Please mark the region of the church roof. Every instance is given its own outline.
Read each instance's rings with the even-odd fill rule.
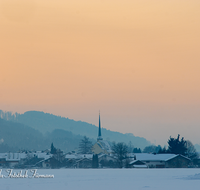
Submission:
[[[104,140],[99,140],[97,143],[101,148],[106,150],[108,152],[112,152],[112,150],[110,144],[109,145],[108,141]]]

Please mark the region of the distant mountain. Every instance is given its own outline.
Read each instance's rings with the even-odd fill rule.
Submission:
[[[84,135],[92,139],[96,139],[97,137],[98,127],[94,125],[85,122],[79,121],[74,121],[74,120],[58,116],[57,116],[47,113],[36,111],[29,111],[22,114],[15,113],[14,115],[10,112],[6,112],[0,111],[0,116],[1,118],[15,122],[18,122],[33,128],[39,131],[44,134],[49,133],[56,129],[60,129],[71,132],[76,135],[80,135],[84,136]],[[146,138],[141,137],[137,137],[130,133],[128,134],[124,134],[117,132],[111,131],[104,128],[102,130],[102,135],[104,139],[109,141],[122,142],[128,143],[131,141],[134,147],[137,147],[142,149],[146,146],[150,145],[150,142],[145,139]]]
[[[11,121],[7,121],[3,119],[0,118],[0,152],[9,152],[7,151],[15,152],[19,150],[43,150],[50,149],[50,146],[53,141],[55,147],[67,152],[74,150],[78,150],[79,143],[82,138],[83,140],[83,136],[71,134],[73,133],[71,132],[60,129],[56,129],[51,132],[46,133],[46,135],[43,134],[37,130],[20,123],[18,123]]]

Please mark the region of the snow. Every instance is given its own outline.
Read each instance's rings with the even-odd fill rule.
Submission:
[[[147,166],[145,165],[133,165],[133,168],[147,168]]]
[[[98,146],[99,144],[102,149],[106,149],[107,151],[111,153],[112,151],[110,144],[109,145],[108,141],[104,140],[100,140],[96,143],[98,143]]]
[[[136,156],[136,160],[147,161],[167,161],[179,155],[173,154],[159,154],[143,153],[134,153],[133,155],[133,153],[129,155],[132,157]],[[181,155],[183,157],[187,159],[189,159],[185,157]]]
[[[192,168],[193,169],[48,169],[38,169],[37,173],[41,175],[54,175],[54,178],[32,178],[18,179],[10,178],[6,179],[4,178],[0,178],[1,189],[12,190],[12,189],[19,190],[23,190],[27,189],[32,190],[42,190],[46,189],[51,190],[59,189],[82,190],[88,190],[92,189],[99,190],[109,190],[113,189],[117,190],[132,189],[140,190],[144,189],[153,190],[168,190],[172,189],[185,190],[191,189],[195,190],[199,190],[200,178],[200,169],[196,169]],[[2,173],[6,174],[5,173],[5,168]],[[20,170],[14,170],[16,172]]]
[[[5,158],[7,162],[8,161],[19,161],[21,159],[26,158],[27,155],[24,153],[0,153],[0,158]]]
[[[69,159],[81,159],[85,158],[92,159],[93,155],[94,154],[70,154],[72,155],[68,154],[64,156],[66,157],[64,158]]]

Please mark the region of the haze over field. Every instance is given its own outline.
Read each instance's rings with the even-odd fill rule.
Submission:
[[[22,113],[31,110],[43,111],[76,120],[81,120],[98,125],[98,111],[101,110],[102,126],[107,129],[124,133],[132,133],[136,136],[144,137],[153,143],[164,145],[170,135],[176,137],[178,133],[195,143],[199,143],[200,126],[200,77],[199,73],[200,67],[200,10],[200,2],[196,0],[187,1],[173,0],[166,1],[160,0],[144,0],[140,1],[132,0],[117,1],[111,0],[96,1],[88,0],[84,1],[78,0],[70,1],[56,0],[0,0],[0,110],[10,111]]]

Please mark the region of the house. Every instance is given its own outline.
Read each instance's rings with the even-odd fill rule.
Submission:
[[[115,168],[117,164],[116,165],[117,161],[117,160],[114,156],[106,154],[102,154],[98,156],[98,160],[100,164],[100,167],[104,167]]]
[[[65,160],[65,156],[61,150],[59,149],[57,149],[55,154],[45,153],[47,152],[41,152],[38,154],[37,155],[38,158],[42,158],[44,159],[40,161],[35,164],[34,166],[38,167],[47,168],[58,168],[63,166]]]
[[[70,168],[88,168],[92,167],[92,162],[93,154],[66,154],[65,157],[65,167]]]
[[[65,166],[67,168],[75,168],[76,166],[76,159],[72,158],[67,160],[66,159]]]
[[[78,168],[92,168],[92,159],[89,159],[85,157],[86,158],[79,159],[81,160],[76,161],[75,167]]]
[[[44,159],[36,163],[33,167],[46,168],[46,169],[51,168],[59,168],[63,166],[63,163],[58,160],[53,156],[50,157],[46,159]]]
[[[188,168],[189,165],[191,161],[192,160],[184,156],[179,154],[179,155],[174,156],[174,157],[167,160],[166,161],[166,168]]]
[[[117,161],[115,157],[111,155],[103,154],[99,155],[98,158],[99,162],[103,160],[106,161],[104,160],[109,161],[113,161],[113,162]]]
[[[59,149],[57,149],[55,154],[53,154],[53,157],[60,162],[63,162],[65,158],[64,154],[62,153],[64,152]]]
[[[198,157],[193,160],[193,165],[196,167],[200,167],[200,158]]]
[[[24,159],[20,159],[20,161],[18,167],[31,168],[38,167],[42,167],[42,163],[45,159],[46,160],[52,156],[51,154],[45,152],[39,151],[35,151],[31,152],[27,152],[26,154],[26,157]]]
[[[50,168],[51,166],[50,162],[50,158],[46,158],[48,159],[44,159],[38,162],[34,165],[35,167],[46,168]]]
[[[182,155],[177,154],[155,154],[141,153],[131,154],[132,158],[132,161],[137,160],[138,160],[146,164],[147,167],[152,168],[187,168],[191,160],[188,158]],[[131,163],[130,161],[129,165]]]
[[[93,155],[94,154],[66,154],[65,157],[65,159],[70,160],[68,159],[72,159],[79,160],[85,158],[92,159]]]
[[[24,153],[14,153],[8,152],[10,153],[0,153],[0,165],[4,167],[6,167],[4,166],[12,168],[20,162],[20,160],[25,159],[27,155]]]
[[[129,168],[147,168],[147,165],[143,162],[139,160],[134,160],[129,163]]]

